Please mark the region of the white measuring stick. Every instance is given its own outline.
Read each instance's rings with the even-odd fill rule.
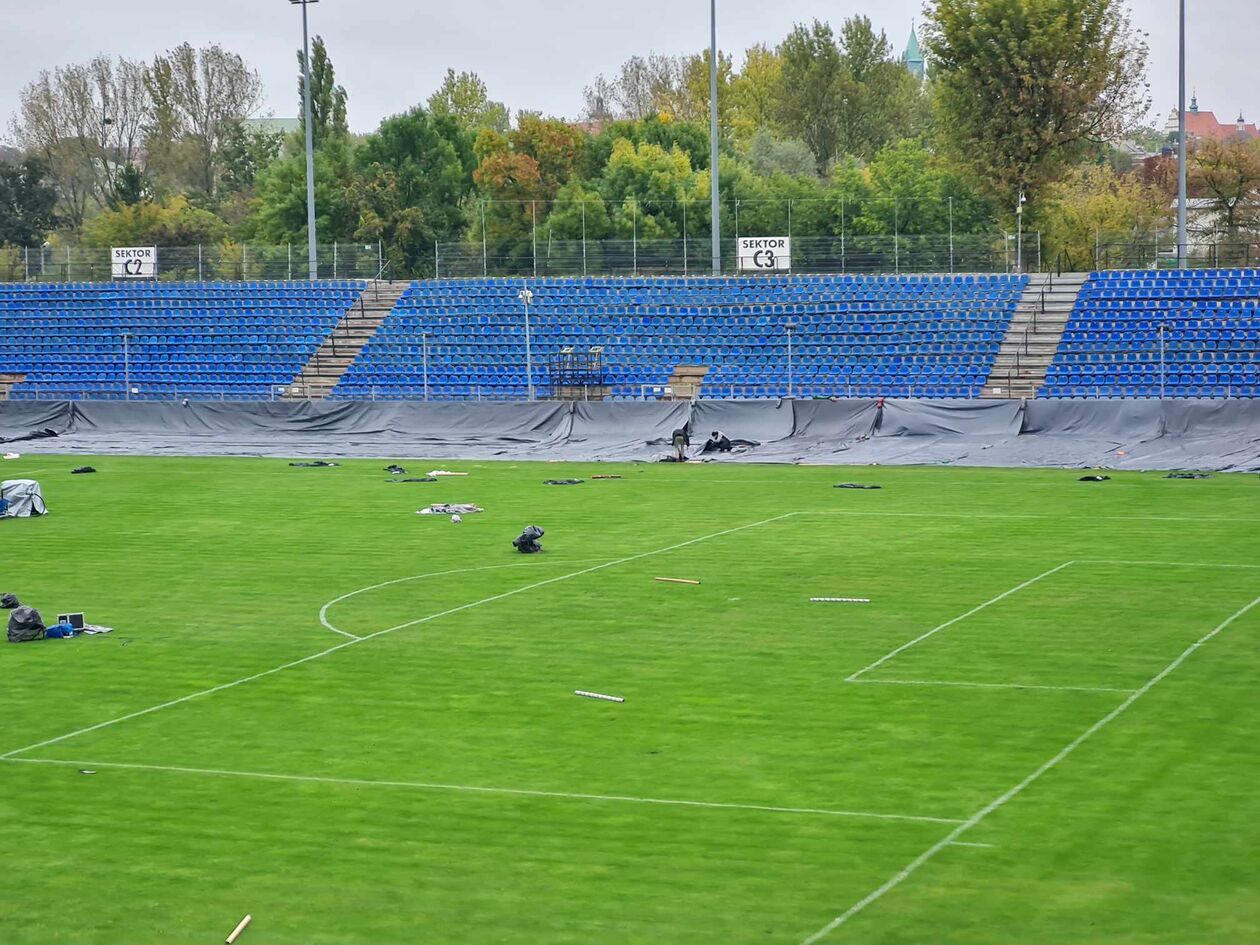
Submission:
[[[595,699],[619,703],[624,703],[625,699],[620,697],[580,690],[575,690],[574,694],[582,697]]]
[[[870,599],[862,598],[830,597],[817,597],[809,599],[813,602],[833,602],[856,603],[871,603]]]
[[[248,914],[244,917],[232,932],[225,940],[226,945],[234,945],[237,939],[243,932],[252,920],[252,915]]]

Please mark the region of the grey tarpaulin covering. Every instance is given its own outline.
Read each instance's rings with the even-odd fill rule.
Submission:
[[[47,514],[47,509],[39,482],[28,479],[17,479],[0,482],[0,504],[5,510],[3,518],[27,518]]]
[[[1260,400],[1002,401],[837,400],[833,401],[702,401],[698,403],[459,404],[307,402],[190,405],[116,402],[0,403],[0,437],[20,436],[35,429],[54,429],[61,436],[22,443],[23,452],[326,457],[400,457],[650,461],[668,454],[670,433],[690,420],[693,442],[698,447],[713,429],[758,444],[714,461],[840,464],[942,464],[1260,471]]]

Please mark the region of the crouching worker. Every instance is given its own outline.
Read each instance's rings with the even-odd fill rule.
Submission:
[[[689,425],[685,425],[673,432],[671,439],[672,445],[675,451],[675,462],[687,462],[686,451],[690,445],[689,430]]]
[[[544,550],[537,540],[544,536],[544,529],[531,525],[526,527],[520,536],[511,543],[521,554],[530,554],[539,553]]]
[[[704,446],[703,452],[707,453],[714,452],[728,453],[732,451],[732,441],[721,431],[713,431]]]

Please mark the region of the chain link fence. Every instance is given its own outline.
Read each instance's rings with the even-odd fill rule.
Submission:
[[[310,271],[307,245],[261,246],[242,244],[157,247],[157,280],[174,282],[247,281],[276,281],[309,279]],[[44,245],[40,247],[0,246],[0,282],[107,282],[112,280],[111,250],[107,248]],[[317,277],[321,279],[375,279],[384,269],[384,253],[381,244],[333,243],[320,245],[317,251]]]

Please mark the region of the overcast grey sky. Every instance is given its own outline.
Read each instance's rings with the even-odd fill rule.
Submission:
[[[355,131],[371,131],[381,119],[425,100],[448,67],[477,71],[493,94],[514,109],[531,108],[566,117],[578,117],[584,87],[598,72],[611,73],[630,55],[650,52],[681,53],[707,46],[709,4],[703,0],[638,0],[602,3],[597,0],[485,0],[478,2],[421,3],[414,0],[323,0],[310,7],[312,30],[325,36],[339,77],[349,92],[351,125]],[[285,0],[168,0],[153,4],[104,3],[99,0],[54,0],[43,5],[22,0],[0,0],[0,140],[5,140],[20,88],[43,68],[86,60],[100,52],[143,59],[186,40],[197,46],[215,41],[242,54],[263,76],[271,109],[278,118],[296,115],[295,53],[301,39],[300,10]],[[1249,121],[1260,118],[1260,88],[1251,56],[1260,27],[1260,0],[1190,0],[1189,75],[1203,108],[1215,110],[1222,120],[1232,121],[1242,110]],[[795,23],[818,17],[836,24],[849,15],[864,13],[902,50],[913,19],[922,19],[922,0],[719,0],[719,44],[736,54],[757,41],[776,43]],[[1177,0],[1131,0],[1134,22],[1150,34],[1153,115],[1160,125],[1176,101]]]

